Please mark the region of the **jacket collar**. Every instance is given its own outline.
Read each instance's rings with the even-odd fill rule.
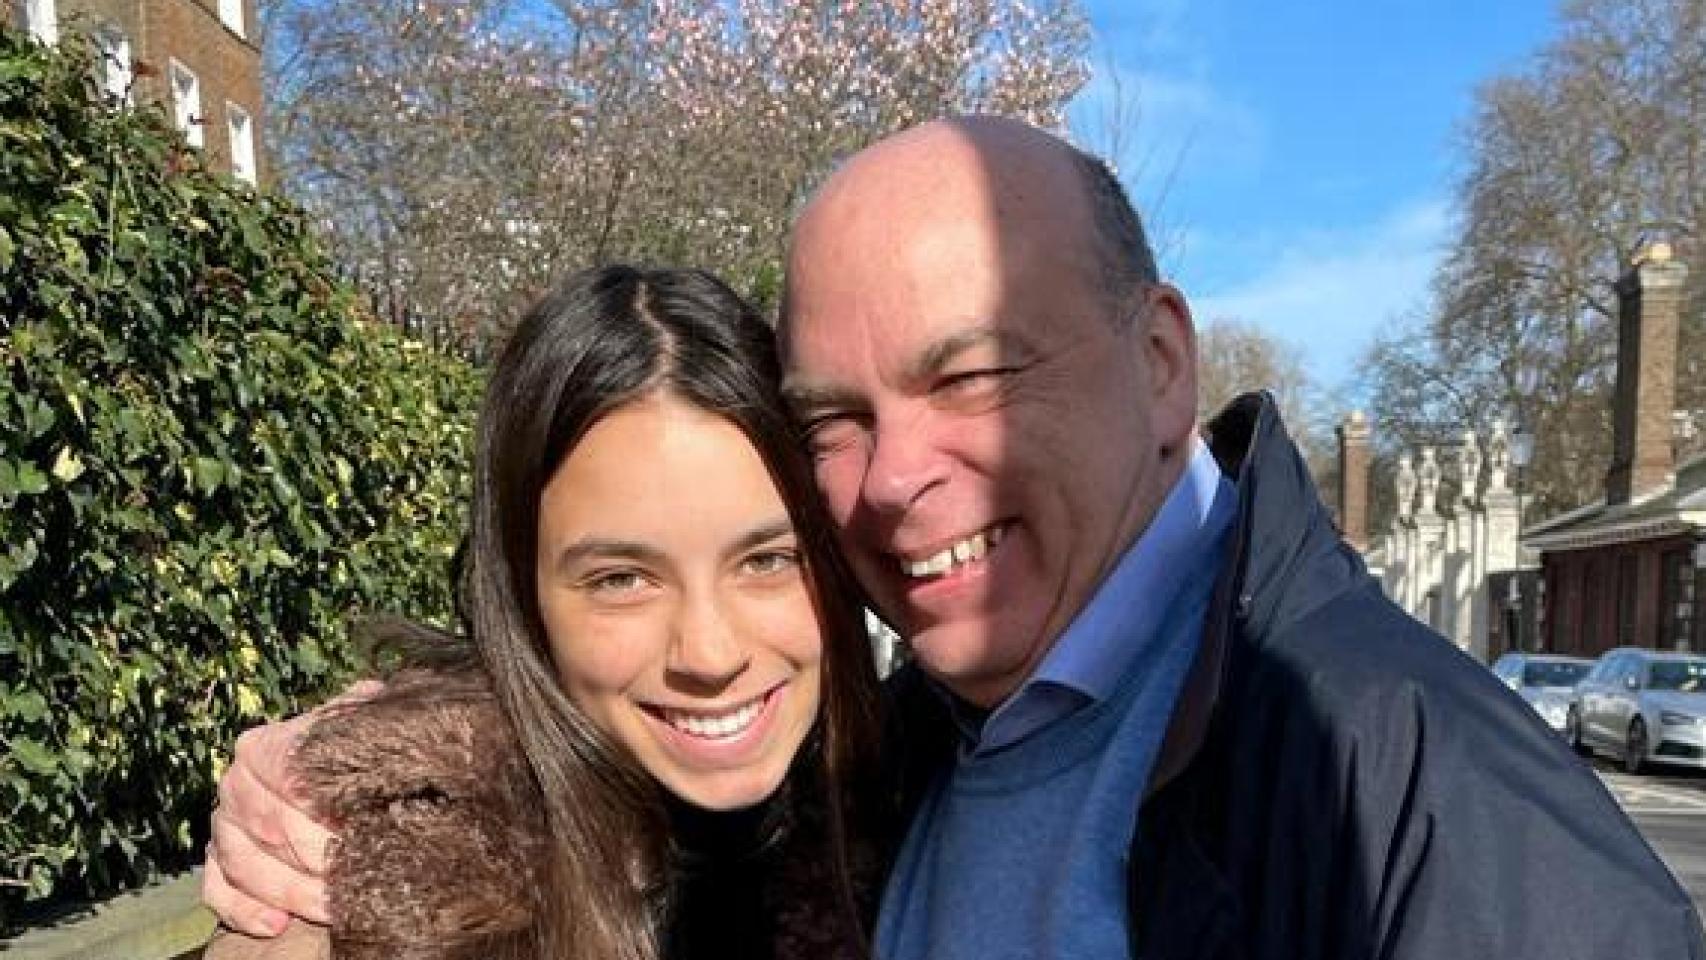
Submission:
[[[1227,564],[1217,578],[1203,637],[1172,716],[1145,795],[1145,800],[1178,776],[1199,752],[1213,718],[1227,670],[1229,647],[1235,636],[1259,643],[1279,624],[1292,621],[1366,578],[1359,559],[1343,545],[1320,499],[1304,460],[1287,433],[1271,395],[1263,392],[1240,395],[1207,425],[1205,438],[1225,474],[1236,478],[1239,505]],[[1339,562],[1320,564],[1329,557]]]

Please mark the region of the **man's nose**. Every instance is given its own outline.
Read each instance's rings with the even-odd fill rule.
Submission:
[[[879,423],[872,428],[869,459],[861,492],[862,498],[868,506],[880,512],[893,513],[906,511],[928,490],[946,478],[947,462],[937,447],[928,416],[918,416],[902,422]]]
[[[716,690],[726,686],[741,674],[750,663],[750,652],[715,596],[687,597],[679,609],[666,662],[667,671],[699,688]]]

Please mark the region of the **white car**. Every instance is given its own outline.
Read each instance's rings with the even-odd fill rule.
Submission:
[[[1575,688],[1566,720],[1566,737],[1580,752],[1599,751],[1620,758],[1628,772],[1635,773],[1651,762],[1706,768],[1706,655],[1620,647],[1605,654]]]
[[[1549,654],[1507,653],[1491,667],[1495,676],[1524,698],[1555,732],[1564,734],[1573,687],[1592,669],[1593,662],[1587,659]]]

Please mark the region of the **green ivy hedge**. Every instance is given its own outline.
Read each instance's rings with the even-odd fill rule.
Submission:
[[[348,624],[361,612],[389,612],[443,621],[450,612],[449,560],[462,527],[477,377],[471,367],[362,320],[354,294],[338,281],[295,207],[206,169],[155,108],[107,109],[93,86],[90,56],[74,42],[52,51],[0,28],[0,912],[40,898],[103,895],[189,862],[201,841],[212,790],[236,732],[266,717],[294,711],[345,679],[353,661]]]

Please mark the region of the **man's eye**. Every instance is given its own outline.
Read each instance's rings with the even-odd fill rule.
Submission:
[[[992,399],[1004,388],[1013,370],[1009,368],[988,368],[968,371],[946,375],[939,379],[931,391],[938,400],[950,403],[966,403]]]
[[[815,418],[806,424],[805,431],[808,447],[813,454],[832,452],[845,446],[856,438],[859,429],[851,418],[845,415],[835,415]]]

